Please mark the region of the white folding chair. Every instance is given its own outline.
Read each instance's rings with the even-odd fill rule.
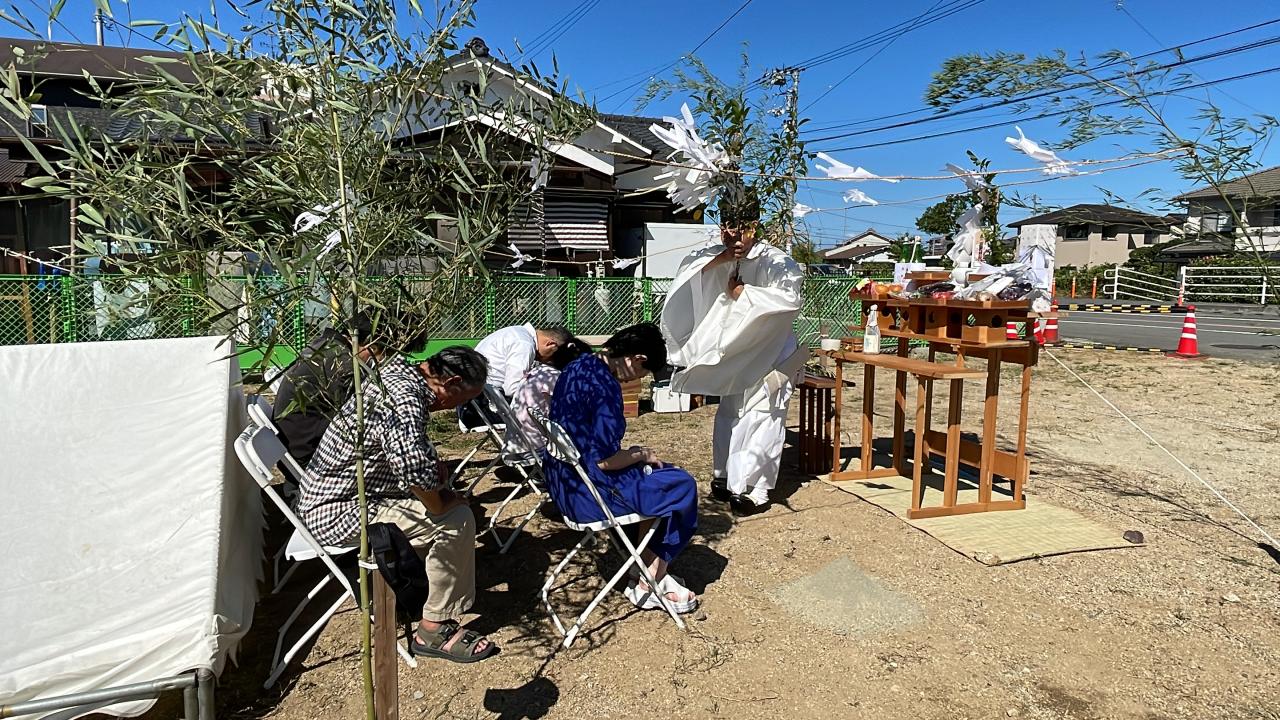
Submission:
[[[647,585],[655,590],[655,596],[682,631],[687,627],[664,593],[657,591],[659,587],[640,555],[648,546],[660,523],[654,521],[637,543],[633,544],[624,527],[654,519],[638,513],[615,516],[600,494],[589,474],[583,466],[580,453],[563,427],[535,409],[531,414],[548,439],[553,456],[561,461],[572,465],[605,517],[601,521],[581,523],[575,521],[565,514],[564,521],[569,528],[583,533],[582,538],[566,556],[550,573],[542,589],[542,599],[556,628],[564,637],[564,647],[570,647],[586,619],[618,582],[633,566]],[[549,600],[549,594],[559,575],[580,550],[598,534],[604,534],[623,555],[626,560],[567,631]]]
[[[503,444],[503,436],[506,426],[494,417],[495,411],[478,397],[470,400],[468,404],[482,420],[483,425],[469,427],[459,418],[458,423],[460,431],[465,434],[482,434],[483,436],[458,465],[449,479],[448,487],[458,489],[472,459],[487,445],[493,445],[495,457],[486,464],[465,489],[459,491],[464,495],[471,495],[482,479],[501,462],[501,452]]]
[[[272,420],[272,406],[262,395],[252,396],[247,406],[249,418],[258,427],[267,429],[278,436],[280,432]],[[281,577],[280,568],[283,559],[287,556],[289,549],[287,544],[277,551],[272,560],[273,574],[273,585],[272,594],[277,594],[299,565],[293,564]],[[295,485],[300,487],[305,471],[297,460],[286,451],[282,458],[281,462],[288,474],[287,480],[292,480]],[[286,486],[283,494],[286,501],[292,504],[296,495],[296,490]]]
[[[486,385],[483,392],[492,409],[506,429],[508,434],[525,452],[515,456],[509,456],[502,452],[506,447],[505,441],[499,451],[501,461],[520,475],[521,479],[495,510],[491,518],[486,532],[491,533],[500,545],[499,552],[504,555],[518,536],[548,498],[541,488],[544,483],[541,464],[534,450],[535,446],[517,420],[512,409],[501,394]],[[505,510],[527,487],[539,501],[526,514],[504,542],[500,535],[496,524]]]
[[[316,635],[347,599],[359,603],[349,580],[332,559],[356,550],[356,545],[322,546],[304,524],[275,490],[272,484],[271,468],[286,455],[283,445],[269,429],[250,424],[237,438],[234,445],[237,456],[264,492],[295,528],[286,548],[286,555],[296,563],[290,572],[305,560],[318,559],[326,566],[328,572],[307,594],[282,625],[279,631],[272,661],[272,670],[263,688],[271,688],[292,659],[311,638]],[[314,598],[318,596],[331,580],[336,580],[343,590],[342,595],[282,654],[288,630]],[[416,668],[417,662],[405,647],[397,642],[397,650],[406,663]],[[395,617],[383,619],[395,623]]]
[[[273,396],[278,396],[284,375],[287,369],[286,367],[272,365],[265,370],[263,374],[264,383],[268,388]]]

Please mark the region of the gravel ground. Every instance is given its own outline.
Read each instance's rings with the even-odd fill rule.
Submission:
[[[961,556],[875,507],[787,468],[770,512],[740,521],[704,497],[698,537],[674,568],[704,599],[684,634],[664,614],[636,612],[617,592],[596,611],[587,631],[571,649],[562,649],[537,595],[545,574],[577,538],[561,525],[539,517],[505,557],[487,543],[478,550],[481,589],[473,625],[503,646],[500,656],[469,667],[426,659],[417,670],[399,667],[401,718],[783,717],[828,718],[1280,718],[1280,560],[1258,545],[1256,533],[1047,356],[1035,376],[1029,444],[1032,461],[1029,500],[1059,503],[1116,529],[1141,531],[1148,545],[987,567]],[[1280,531],[1280,502],[1273,479],[1280,460],[1277,366],[1058,350],[1056,354],[1274,535]],[[219,717],[323,718],[361,716],[358,615],[350,608],[338,614],[276,689],[262,691],[276,626],[309,584],[299,579],[280,596],[264,598],[237,667],[223,675]],[[660,450],[695,474],[704,492],[709,479],[712,406],[681,416],[647,414],[632,423],[631,439]],[[581,607],[617,560],[603,555],[575,565],[575,583],[555,600],[563,615]],[[492,508],[508,486],[485,482],[477,509]],[[1006,372],[1002,418],[1014,417],[1014,375]],[[852,413],[861,398],[856,388],[845,397]],[[458,451],[461,439],[448,437],[441,445]],[[783,465],[795,467],[789,447]]]

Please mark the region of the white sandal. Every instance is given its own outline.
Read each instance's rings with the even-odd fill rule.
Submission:
[[[675,612],[679,614],[685,614],[695,611],[698,605],[698,599],[694,593],[683,586],[679,580],[669,573],[658,582],[659,590],[663,595],[670,594],[688,597],[682,601],[674,601],[669,598],[665,598]],[[638,608],[644,610],[663,609],[662,601],[657,593],[648,588],[642,589],[639,582],[628,585],[624,590],[624,595]]]

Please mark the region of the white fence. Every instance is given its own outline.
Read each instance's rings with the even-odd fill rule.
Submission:
[[[1192,300],[1221,300],[1231,302],[1254,302],[1265,305],[1273,301],[1269,295],[1275,291],[1276,274],[1280,274],[1280,268],[1273,268],[1267,271],[1255,266],[1250,267],[1182,267],[1182,285],[1187,297]],[[1274,276],[1268,278],[1269,273]]]
[[[1114,300],[1139,300],[1151,302],[1241,302],[1263,304],[1273,303],[1277,280],[1280,275],[1280,268],[1261,268],[1257,266],[1237,266],[1233,267],[1182,267],[1177,279],[1146,273],[1123,267],[1109,269],[1104,274],[1104,294]]]
[[[1118,267],[1104,271],[1104,294],[1114,300],[1134,300],[1162,302],[1177,302],[1180,295],[1181,286],[1178,280],[1141,272],[1123,267]]]

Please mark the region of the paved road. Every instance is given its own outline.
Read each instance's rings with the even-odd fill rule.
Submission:
[[[1196,314],[1200,352],[1212,356],[1255,361],[1280,362],[1280,318],[1274,310],[1246,309],[1235,307],[1202,307],[1197,308]],[[1060,338],[1065,341],[1089,341],[1111,345],[1159,348],[1171,351],[1177,349],[1184,317],[1180,314],[1130,314],[1072,311],[1059,320]]]

